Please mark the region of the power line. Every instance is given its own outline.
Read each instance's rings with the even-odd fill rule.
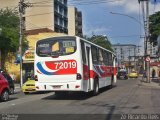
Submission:
[[[27,29],[39,29],[43,28],[52,27],[53,25],[44,26],[40,26],[36,25],[29,21],[26,21],[26,24],[30,24],[31,27]]]
[[[112,2],[124,1],[122,0],[97,0],[93,1],[87,1],[83,2],[85,1],[79,2],[72,2],[69,4],[74,5],[86,5],[99,4]]]
[[[124,1],[122,0],[96,0],[92,1],[94,0],[89,1],[89,0],[88,1],[84,0],[85,1],[81,0],[71,0],[73,1],[68,2],[73,4],[86,3],[91,4],[95,2],[111,2]],[[45,1],[37,2],[30,3],[33,4],[45,3],[45,4],[49,2],[49,3],[53,3],[53,0],[49,0]]]
[[[120,38],[120,37],[138,37],[141,36],[141,35],[120,35],[120,36],[111,36],[110,38]],[[143,35],[142,35],[143,36]]]
[[[35,14],[30,15],[26,15],[25,17],[38,16],[42,15],[51,14],[55,12],[47,12],[47,13]]]
[[[47,1],[35,2],[30,4],[36,4],[43,3],[52,2],[53,4],[53,0],[47,0]]]
[[[69,2],[68,6],[69,5],[88,5],[99,4],[113,2],[122,1],[124,0],[96,0],[92,1],[78,1],[74,2],[76,1]],[[54,7],[51,5],[44,5],[47,4],[49,3],[47,2],[52,3],[50,0],[46,1],[42,1],[40,2],[30,3],[35,7]],[[43,3],[44,4],[39,4],[39,3]]]

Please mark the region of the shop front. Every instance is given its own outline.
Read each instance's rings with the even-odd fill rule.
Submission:
[[[154,77],[156,78],[159,77],[160,69],[160,62],[151,62],[150,65],[150,74],[152,78],[153,71],[155,71]]]
[[[28,79],[33,78],[34,74],[34,49],[28,49],[30,50],[26,50],[22,58],[23,59],[22,66],[22,71],[23,83],[27,81]]]

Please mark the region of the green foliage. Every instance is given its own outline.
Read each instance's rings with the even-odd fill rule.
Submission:
[[[18,46],[18,41],[19,37],[18,32],[19,34],[19,27],[18,29],[19,23],[19,19],[17,13],[18,12],[14,12],[8,9],[2,10],[1,8],[0,13],[0,28],[2,28],[0,43],[0,48],[2,51],[11,52],[15,52]]]
[[[96,44],[109,50],[113,51],[112,46],[110,42],[106,36],[98,35],[95,36],[94,34],[91,38],[88,38],[88,40]]]
[[[16,54],[17,51],[19,47],[19,19],[18,12],[11,10],[7,8],[8,9],[1,9],[0,12],[0,27],[2,30],[0,36],[0,49],[2,53],[2,59],[1,59],[3,67],[2,65],[3,69],[5,65],[5,61],[6,61],[9,54],[14,54],[12,55]],[[27,44],[25,40],[25,38],[22,43],[25,46],[27,46]]]
[[[157,12],[149,17],[150,24],[149,25],[151,37],[150,35],[150,42],[154,44],[155,45],[157,45],[157,39],[160,34],[160,11],[158,12]]]

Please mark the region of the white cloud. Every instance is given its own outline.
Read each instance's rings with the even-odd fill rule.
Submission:
[[[160,3],[159,3],[155,5],[152,4],[148,7],[150,7],[150,14],[152,14],[158,11],[160,11]]]
[[[90,36],[91,35],[93,34],[98,35],[102,34],[106,35],[110,30],[111,32],[111,27],[107,28],[102,26],[102,27],[95,26],[93,27],[89,27],[85,28],[84,26],[84,33],[85,33]]]
[[[121,0],[123,1],[119,1],[115,2],[117,1],[113,2],[107,3],[108,6],[115,7],[119,6],[122,7],[125,13],[130,13],[139,14],[139,8],[141,5],[140,6],[138,0]],[[156,5],[149,3],[149,10],[150,14],[153,14],[155,12],[160,11],[160,4],[159,1]],[[141,11],[141,8],[140,9]]]

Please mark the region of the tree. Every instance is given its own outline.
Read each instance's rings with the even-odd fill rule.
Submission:
[[[0,37],[0,49],[2,54],[1,56],[1,60],[2,66],[1,66],[4,70],[5,62],[8,58],[9,57],[11,59],[10,57],[14,55],[17,51],[19,46],[19,21],[18,12],[11,10],[7,8],[8,9],[1,9],[0,12],[0,27],[2,30]],[[24,38],[23,42],[23,46],[24,45],[26,46],[27,44]]]
[[[150,35],[150,42],[154,44],[152,45],[157,45],[157,39],[160,34],[160,11],[158,12],[154,13],[156,14],[150,15],[149,19],[150,23],[149,25],[151,37]]]
[[[96,44],[109,50],[113,51],[112,46],[110,42],[106,36],[98,35],[93,35],[92,37],[88,39],[90,41]]]

